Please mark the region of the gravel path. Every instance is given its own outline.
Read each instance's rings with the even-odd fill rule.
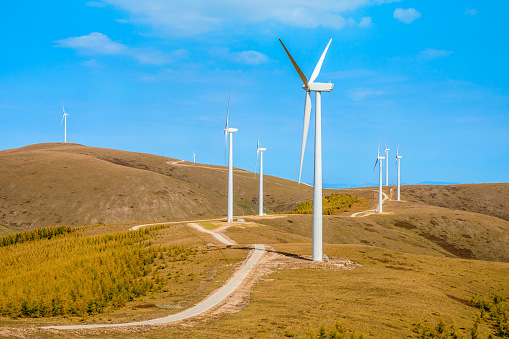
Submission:
[[[148,325],[162,324],[175,322],[194,317],[208,311],[221,303],[237,289],[243,282],[251,271],[259,262],[265,252],[265,246],[261,244],[255,244],[253,252],[245,264],[219,289],[202,301],[194,306],[179,313],[171,315],[166,317],[143,321],[114,324],[101,324],[79,325],[51,326],[41,327],[44,329],[88,329],[108,327],[118,327]],[[227,245],[234,245],[234,242],[213,231],[206,230],[197,224],[191,223],[190,226],[200,231],[210,234],[223,243]],[[147,225],[139,225],[132,229],[137,229]]]

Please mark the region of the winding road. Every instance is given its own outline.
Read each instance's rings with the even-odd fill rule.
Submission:
[[[143,321],[125,323],[111,324],[68,325],[58,326],[52,326],[40,327],[44,329],[57,329],[64,330],[87,329],[110,327],[119,327],[148,325],[163,324],[176,322],[197,316],[206,312],[218,305],[231,295],[243,282],[265,253],[265,246],[261,244],[255,244],[253,252],[243,266],[219,289],[214,292],[205,299],[194,306],[179,313],[160,318]],[[226,245],[234,245],[234,242],[215,232],[207,230],[195,223],[189,222],[190,226],[202,232],[207,233],[213,236],[219,241]],[[130,229],[135,231],[141,227],[162,224],[171,224],[169,223],[159,223],[155,224],[138,225]],[[183,223],[182,221],[177,223]]]

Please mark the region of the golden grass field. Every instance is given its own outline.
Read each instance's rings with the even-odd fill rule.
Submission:
[[[433,186],[414,186],[402,188],[402,202],[386,201],[383,215],[374,214],[352,218],[353,211],[324,217],[324,251],[330,262],[316,263],[309,260],[312,253],[312,215],[270,214],[264,217],[250,216],[248,204],[255,205],[257,182],[251,173],[238,170],[236,195],[241,201],[235,212],[247,221],[225,229],[226,222],[208,221],[198,223],[208,230],[220,230],[239,245],[223,246],[214,238],[183,224],[154,229],[150,234],[150,246],[154,248],[180,246],[192,249],[194,254],[181,261],[170,262],[157,256],[151,268],[172,279],[163,280],[164,287],[136,298],[119,308],[84,316],[49,316],[37,318],[0,317],[0,337],[37,338],[281,338],[285,337],[310,338],[337,338],[489,338],[509,337],[509,223],[506,212],[509,184]],[[52,212],[72,227],[97,223],[94,211],[103,224],[78,228],[81,238],[123,233],[138,221],[202,218],[216,204],[226,205],[225,171],[166,164],[175,160],[156,156],[93,148],[77,145],[47,144],[0,152],[2,184],[0,190],[1,232],[6,233],[52,225]],[[246,257],[253,243],[267,244],[268,251],[247,285],[217,310],[204,316],[174,324],[120,328],[60,331],[38,329],[45,325],[124,322],[161,317],[191,306],[222,285]],[[312,188],[269,176],[267,195],[275,199],[268,202],[269,209],[280,212],[294,209],[299,203],[312,198]],[[22,259],[23,252],[56,245],[60,238],[16,244],[16,251],[3,247],[3,279],[22,274],[5,264],[15,252]],[[374,187],[323,192],[348,193],[365,199],[368,208],[375,208],[377,194]],[[72,167],[84,183],[71,187],[69,182],[55,183],[56,177]],[[52,177],[37,168],[37,164],[52,167]],[[119,211],[126,204],[138,203],[124,215]],[[63,209],[66,199],[75,202],[74,209]],[[35,172],[25,184],[21,178],[31,170]],[[167,194],[156,195],[158,184],[165,188]],[[501,300],[497,305],[487,303],[495,296]],[[186,204],[200,205],[195,214]],[[41,258],[40,265],[51,265],[52,261]],[[21,187],[22,198],[13,193]],[[96,178],[102,172],[107,179]],[[11,188],[7,178],[14,180]],[[21,168],[18,174],[12,168]]]

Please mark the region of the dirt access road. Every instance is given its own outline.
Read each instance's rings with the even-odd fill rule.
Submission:
[[[225,285],[211,294],[205,299],[194,306],[179,313],[171,315],[166,317],[143,321],[114,324],[101,324],[79,325],[53,326],[41,327],[44,329],[69,329],[73,330],[78,329],[89,329],[107,327],[120,327],[131,326],[150,325],[170,323],[179,321],[194,317],[208,311],[218,305],[231,295],[244,281],[252,270],[259,262],[265,252],[265,246],[261,244],[255,244],[253,252],[243,266],[230,278]],[[190,226],[202,232],[207,233],[213,236],[219,241],[227,245],[235,245],[233,241],[215,232],[207,230],[195,223],[189,223]],[[144,226],[155,225],[153,224],[135,226],[130,230],[136,230]]]

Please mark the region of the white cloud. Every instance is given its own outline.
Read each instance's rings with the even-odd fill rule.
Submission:
[[[271,21],[294,27],[314,28],[323,27],[338,29],[347,26],[347,21],[342,14],[364,7],[392,2],[391,0],[299,0],[260,0],[254,1],[220,0],[213,1],[193,0],[180,1],[174,0],[102,0],[107,3],[117,7],[128,13],[129,21],[149,25],[165,34],[180,35],[192,35],[201,34],[233,25],[253,24],[266,21]]]
[[[394,18],[399,20],[404,23],[411,23],[415,20],[421,16],[421,13],[417,11],[413,8],[406,9],[398,8],[394,11],[393,16]]]
[[[220,48],[214,47],[208,52],[212,55],[239,63],[254,65],[262,64],[270,61],[267,55],[253,50],[248,51],[236,52],[232,52],[227,48]]]
[[[61,40],[56,41],[59,47],[71,48],[79,50],[86,54],[115,55],[127,53],[128,47],[122,44],[115,42],[110,39],[105,35],[101,33],[96,32],[92,32],[91,34],[84,36],[76,37],[72,37]]]
[[[454,52],[452,51],[441,50],[431,49],[426,49],[422,51],[419,53],[420,57],[427,59],[432,59],[440,57],[445,57],[450,55]]]
[[[268,62],[269,60],[268,56],[262,53],[255,51],[250,50],[252,51],[244,51],[239,53],[235,53],[235,58],[237,62],[254,65],[257,65]]]
[[[118,42],[112,41],[110,38],[103,34],[98,32],[93,32],[88,35],[77,37],[72,37],[56,41],[58,47],[76,49],[79,53],[87,55],[116,55],[127,56],[138,61],[139,63],[144,64],[160,65],[169,63],[175,60],[186,56],[186,50],[178,50],[168,54],[153,49],[133,48]]]
[[[465,15],[471,16],[475,16],[477,14],[477,10],[473,9],[469,9],[467,6],[465,10]]]
[[[371,25],[372,21],[371,17],[363,17],[361,21],[359,23],[359,27],[363,28],[368,27]]]
[[[369,97],[377,97],[385,94],[385,92],[368,88],[355,88],[357,89],[352,89],[347,91],[347,95],[353,100],[357,101],[365,99]]]

